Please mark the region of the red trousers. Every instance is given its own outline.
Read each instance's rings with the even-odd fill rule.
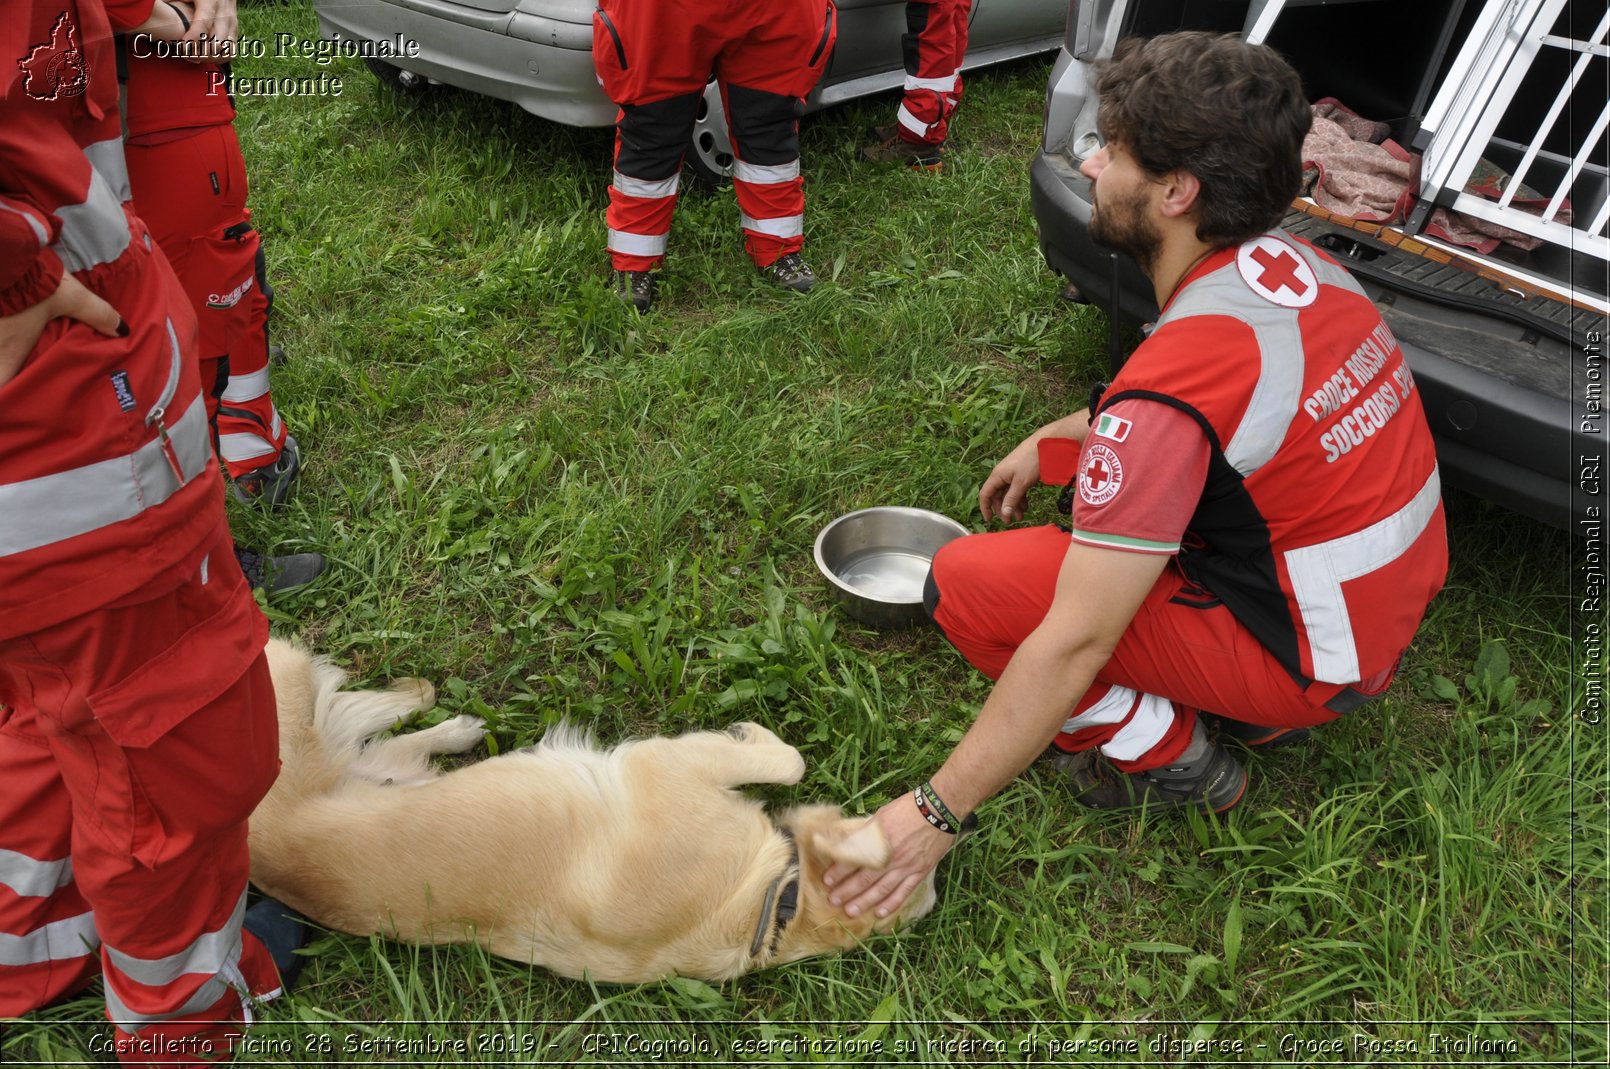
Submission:
[[[1172,562],[1138,610],[1105,668],[1075,706],[1055,744],[1070,751],[1097,747],[1125,772],[1164,766],[1186,748],[1198,711],[1212,712],[1246,722],[1279,727],[1303,727],[1325,722],[1339,715],[1324,706],[1343,688],[1323,683],[1303,688],[1213,596],[1195,589]],[[1069,535],[1054,525],[967,536],[943,546],[934,559],[930,581],[937,592],[934,621],[969,662],[992,679],[998,679],[1016,649],[1043,620],[1051,604],[1060,567],[1069,547]]]
[[[283,448],[287,432],[270,394],[267,320],[272,296],[263,276],[259,234],[250,225],[245,167],[234,128],[227,124],[208,127],[175,140],[144,140],[128,144],[125,151],[135,207],[173,267],[197,313],[202,382],[218,437],[218,451],[233,478],[274,463]]]
[[[945,143],[948,132],[948,119],[959,103],[962,95],[961,69],[967,49],[971,0],[908,0],[906,11],[908,31],[902,38],[905,72],[904,95],[897,117],[901,137],[907,140],[936,145]]]
[[[241,926],[248,872],[246,820],[277,774],[277,717],[263,647],[268,629],[233,558],[228,533],[222,522],[199,554],[103,610],[0,643],[0,1017],[19,1016],[80,989],[100,972],[120,1061],[137,1065],[215,1062],[251,1019],[253,1001],[279,994],[278,974],[266,949]]]
[[[798,121],[804,99],[821,77],[837,35],[836,13],[831,0],[620,0],[603,0],[594,18],[594,62],[605,93],[620,106],[610,201],[606,214],[611,262],[615,270],[650,271],[663,261],[677,196],[683,154],[692,137],[706,84],[714,76],[720,86],[735,155],[734,186],[747,253],[761,268],[803,247],[804,192],[799,163]]]

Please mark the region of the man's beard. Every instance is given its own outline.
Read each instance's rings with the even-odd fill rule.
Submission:
[[[1090,238],[1099,244],[1130,255],[1147,275],[1158,257],[1162,240],[1160,230],[1146,217],[1147,197],[1145,190],[1137,189],[1127,196],[1121,195],[1106,198],[1094,206],[1088,230]]]

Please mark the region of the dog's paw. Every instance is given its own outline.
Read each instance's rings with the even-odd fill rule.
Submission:
[[[394,693],[408,698],[412,707],[420,711],[428,710],[434,706],[436,698],[434,686],[425,679],[409,677],[393,681],[387,689]]]
[[[432,728],[432,749],[439,753],[461,753],[473,749],[481,743],[485,735],[485,722],[480,718],[468,715],[459,715]]]
[[[775,733],[755,722],[746,721],[734,723],[725,729],[725,733],[741,742],[756,745],[786,745]]]

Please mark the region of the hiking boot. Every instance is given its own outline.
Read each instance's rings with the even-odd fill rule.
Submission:
[[[1309,728],[1291,728],[1271,727],[1244,722],[1213,714],[1200,714],[1216,726],[1219,739],[1229,738],[1250,749],[1272,749],[1307,742],[1311,736]]]
[[[325,558],[317,553],[303,553],[284,556],[264,556],[236,546],[233,552],[251,588],[262,588],[269,593],[279,593],[307,585],[325,569]]]
[[[858,158],[864,162],[887,163],[901,163],[913,169],[934,172],[942,171],[944,145],[912,141],[902,136],[898,125],[868,128],[867,141],[858,149]]]
[[[299,448],[294,437],[287,435],[283,449],[273,463],[231,479],[230,484],[233,496],[245,504],[273,507],[283,504],[288,498],[301,469]]]
[[[646,313],[651,309],[656,293],[657,284],[655,274],[651,271],[616,271],[613,276],[617,295],[624,301],[631,304],[639,313]]]
[[[782,287],[800,293],[807,293],[815,284],[815,275],[800,253],[792,252],[783,255],[771,264],[761,270],[763,275],[770,281]]]
[[[311,932],[305,918],[280,902],[266,896],[259,899],[245,910],[242,927],[258,939],[268,951],[279,972],[282,988],[288,991],[306,962],[305,957],[297,953],[310,942]]]
[[[1247,782],[1246,773],[1223,745],[1209,740],[1199,720],[1185,752],[1170,765],[1134,773],[1121,772],[1095,749],[1076,753],[1055,752],[1049,764],[1066,778],[1077,802],[1095,809],[1135,809],[1150,804],[1167,807],[1192,806],[1204,811],[1223,812],[1235,806],[1242,798]]]

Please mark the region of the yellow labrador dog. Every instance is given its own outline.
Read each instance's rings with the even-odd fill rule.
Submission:
[[[713,980],[852,946],[870,933],[909,923],[932,909],[935,899],[931,878],[894,918],[848,917],[827,903],[818,874],[837,859],[865,867],[886,864],[888,845],[868,819],[848,819],[834,806],[805,806],[786,811],[777,823],[735,788],[751,783],[796,784],[805,770],[799,752],[759,725],[636,740],[603,751],[582,733],[561,724],[533,747],[440,773],[429,764],[432,755],[469,751],[483,739],[482,721],[465,715],[410,734],[374,738],[435,701],[431,684],[410,678],[381,691],[343,691],[344,671],[285,642],[272,640],[267,651],[278,701],[282,771],[250,821],[251,878],[261,889],[329,928],[360,935],[376,933],[415,943],[477,942],[496,955],[546,967],[566,976],[639,983],[675,974]]]

